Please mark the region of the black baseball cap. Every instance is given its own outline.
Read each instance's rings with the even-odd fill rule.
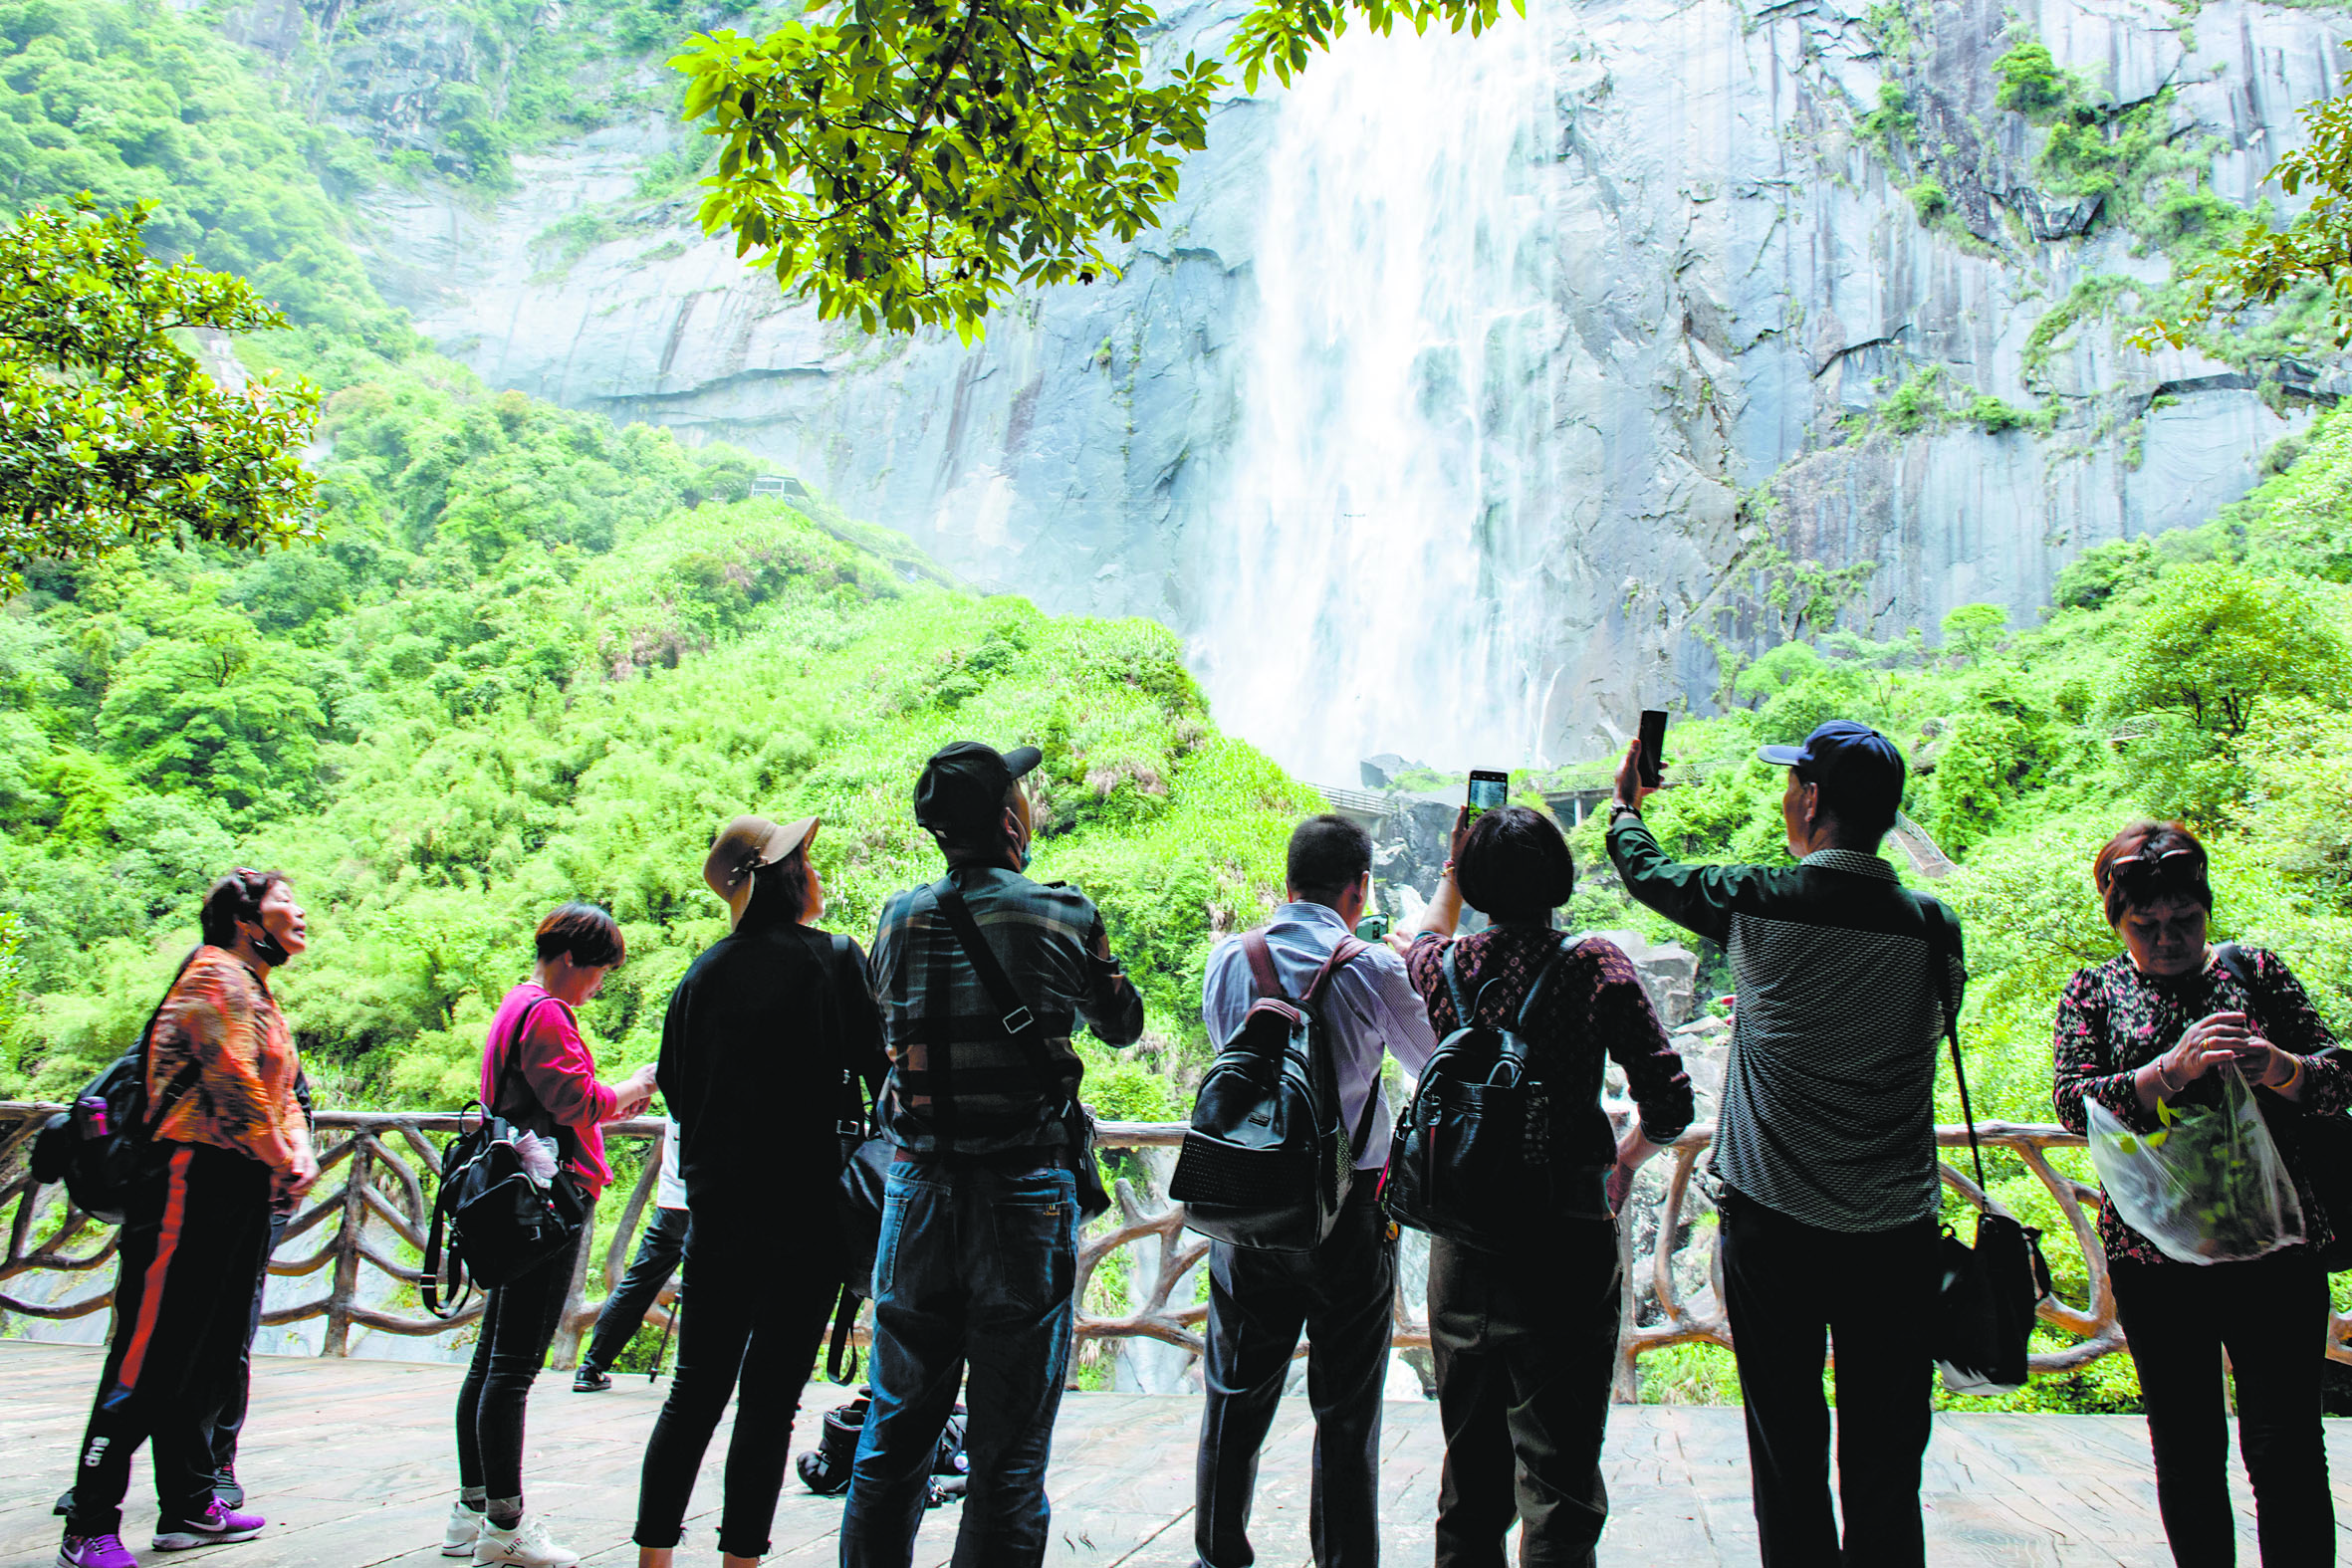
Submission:
[[[1884,806],[1890,811],[1899,808],[1907,777],[1906,766],[1896,745],[1878,731],[1853,721],[1830,720],[1816,727],[1800,747],[1768,746],[1759,748],[1759,757],[1767,764],[1792,768],[1800,779],[1813,784],[1833,786],[1842,797]]]
[[[963,741],[942,748],[927,761],[915,786],[915,815],[919,824],[938,835],[967,836],[985,832],[995,822],[1012,784],[1035,769],[1043,758],[1040,749],[1027,745],[1002,754],[982,743]]]

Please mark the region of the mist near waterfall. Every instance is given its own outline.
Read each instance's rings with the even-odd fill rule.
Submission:
[[[1201,612],[1190,653],[1221,721],[1307,778],[1352,784],[1358,758],[1390,751],[1446,768],[1542,764],[1546,638],[1533,564],[1514,559],[1513,539],[1550,495],[1548,365],[1561,332],[1551,281],[1558,266],[1539,175],[1556,138],[1543,11],[1533,4],[1481,35],[1352,30],[1282,95],[1255,251],[1256,317],[1244,332],[1241,418],[1224,492],[1200,538]]]

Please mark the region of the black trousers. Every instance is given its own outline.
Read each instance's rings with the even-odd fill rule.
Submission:
[[[688,1234],[675,1376],[645,1452],[633,1541],[643,1547],[673,1547],[679,1544],[697,1470],[731,1395],[738,1403],[726,1464],[719,1541],[721,1552],[759,1558],[770,1550],[770,1532],[789,1458],[792,1429],[840,1287],[845,1248],[837,1232],[815,1226],[781,1245],[772,1221],[728,1220],[706,1213]]]
[[[1196,1466],[1196,1551],[1204,1568],[1246,1568],[1256,1560],[1247,1532],[1259,1462],[1302,1329],[1309,1340],[1307,1391],[1316,1426],[1310,1485],[1310,1539],[1317,1568],[1369,1568],[1378,1561],[1378,1454],[1393,1310],[1394,1252],[1386,1218],[1373,1200],[1376,1179],[1360,1172],[1336,1227],[1315,1250],[1305,1253],[1271,1252],[1216,1242],[1211,1247],[1211,1291],[1204,1373],[1206,1400]]]
[[[1446,1447],[1436,1531],[1436,1568],[1504,1568],[1508,1533],[1515,1519],[1524,1521],[1519,1559],[1525,1568],[1589,1568],[1607,1516],[1607,1496],[1599,1463],[1616,1357],[1623,1287],[1615,1225],[1603,1221],[1570,1221],[1520,1253],[1496,1255],[1439,1239],[1432,1242],[1428,1300],[1439,1406]]]
[[[521,1471],[529,1391],[548,1355],[561,1318],[582,1239],[576,1236],[572,1245],[490,1292],[472,1357],[460,1388],[455,1417],[456,1442],[461,1487],[484,1487],[489,1500],[517,1498],[523,1494]]]
[[[628,1268],[599,1311],[588,1351],[578,1369],[583,1372],[607,1372],[640,1326],[644,1316],[679,1265],[687,1245],[690,1218],[688,1210],[657,1207],[645,1228]]]
[[[2224,1400],[2222,1352],[2227,1349],[2236,1397],[2240,1448],[2255,1499],[2262,1568],[2324,1568],[2337,1562],[2334,1521],[2322,1430],[2319,1368],[2329,1307],[2326,1276],[2304,1248],[2249,1261],[2206,1265],[2111,1262],[2119,1316],[2138,1369],[2155,1462],[2160,1508],[2176,1563],[2183,1568],[2229,1568],[2235,1560],[2234,1519],[2227,1488],[2228,1435]]]
[[[1841,1562],[1851,1568],[1915,1568],[1924,1563],[1924,1529],[1919,1500],[1922,1460],[1931,1429],[1933,1363],[1928,1333],[1939,1285],[1938,1225],[1931,1217],[1885,1232],[1839,1232],[1807,1225],[1730,1191],[1721,1210],[1726,1302],[1746,1408],[1754,1496],[1764,1568],[1813,1568]],[[1821,1386],[1825,1337],[1835,1349],[1838,1496],[1845,1519],[1842,1552],[1829,1492],[1829,1418]],[[1870,1258],[1872,1290],[1844,1290],[1861,1256]]]
[[[266,1264],[282,1239],[292,1215],[274,1210],[270,1216],[265,1265],[258,1276],[244,1338],[218,1407],[210,1419],[208,1444],[216,1473],[234,1466],[249,1406],[252,1346],[260,1325],[268,1277]]]
[[[84,1535],[118,1531],[132,1458],[141,1444],[151,1442],[159,1510],[168,1518],[193,1517],[209,1502],[215,1480],[209,1426],[249,1335],[251,1306],[268,1252],[271,1172],[254,1159],[210,1145],[159,1144],[160,1167],[130,1200],[120,1232],[113,1334],[76,1470],[71,1530]]]

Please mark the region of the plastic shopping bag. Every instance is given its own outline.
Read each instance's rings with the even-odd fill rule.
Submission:
[[[2159,1106],[2160,1129],[2145,1134],[2131,1129],[2094,1100],[2085,1100],[2091,1159],[2106,1195],[2120,1217],[2171,1258],[2194,1264],[2252,1259],[2304,1240],[2304,1220],[2295,1188],[2251,1094],[2234,1063],[2217,1069],[2222,1095],[2219,1105]]]

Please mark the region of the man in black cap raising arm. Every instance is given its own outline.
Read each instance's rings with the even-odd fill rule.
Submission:
[[[1936,1298],[1939,1189],[1932,1094],[1946,1009],[1958,1007],[1963,979],[1960,926],[1938,901],[1904,891],[1877,850],[1899,811],[1906,772],[1898,750],[1874,729],[1830,720],[1798,747],[1763,747],[1762,760],[1790,769],[1781,810],[1794,866],[1691,865],[1671,861],[1643,821],[1635,747],[1617,775],[1607,843],[1631,896],[1728,950],[1738,1001],[1712,1159],[1723,1186],[1721,1241],[1726,1301],[1746,1405],[1755,1505],[1764,1568],[1837,1564],[1914,1568],[1925,1561],[1918,1488],[1931,1420],[1929,1324]],[[1828,1415],[1820,1392],[1825,1331],[1835,1347],[1843,1558],[1827,1485]]]
[[[1142,1033],[1142,1002],[1110,954],[1100,914],[1075,889],[1030,880],[1031,801],[1019,783],[1041,760],[1033,746],[1002,755],[974,742],[947,746],[927,762],[915,790],[916,816],[948,861],[942,881],[892,896],[881,914],[870,967],[892,1065],[883,1100],[884,1131],[895,1146],[875,1266],[872,1402],[860,1438],[842,1529],[843,1568],[906,1568],[921,1515],[932,1456],[968,1367],[970,1479],[954,1559],[959,1568],[1028,1568],[1044,1560],[1050,1512],[1044,1482],[1072,1334],[1079,1173],[1093,1157],[1077,1096],[1083,1069],[1068,1037],[1080,1017],[1107,1043],[1130,1043]]]

